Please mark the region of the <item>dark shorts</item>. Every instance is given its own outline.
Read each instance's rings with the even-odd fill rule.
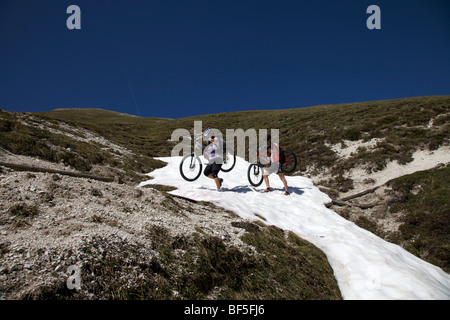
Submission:
[[[207,176],[209,176],[211,173],[214,179],[218,177],[218,174],[221,168],[222,164],[213,163],[207,165],[204,171],[204,175]]]

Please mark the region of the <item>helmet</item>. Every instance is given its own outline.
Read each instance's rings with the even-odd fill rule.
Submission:
[[[208,139],[214,135],[214,134],[213,130],[209,128],[207,128],[203,133],[203,140],[205,141],[210,140]]]

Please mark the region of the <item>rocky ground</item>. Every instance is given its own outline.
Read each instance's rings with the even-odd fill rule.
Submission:
[[[64,291],[70,265],[82,265],[96,255],[101,261],[105,251],[112,252],[120,252],[124,259],[141,259],[149,262],[160,253],[155,251],[154,239],[150,236],[154,230],[162,230],[172,237],[200,232],[222,239],[226,244],[240,248],[246,245],[239,238],[246,230],[237,227],[243,220],[230,212],[204,204],[173,197],[165,192],[150,188],[137,188],[130,185],[104,182],[49,173],[29,172],[18,172],[5,167],[0,167],[0,187],[2,195],[0,205],[0,299],[39,298],[45,296],[45,289],[54,291],[55,286]],[[55,164],[24,157],[13,158],[12,154],[3,155],[0,161],[13,160],[19,163],[33,163],[45,167],[66,169]],[[122,281],[133,281],[133,277],[141,277],[139,270],[132,271],[123,269]],[[100,280],[89,279],[94,282]]]

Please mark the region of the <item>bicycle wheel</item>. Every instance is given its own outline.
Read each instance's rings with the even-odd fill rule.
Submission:
[[[249,181],[252,186],[257,187],[261,185],[263,181],[263,170],[259,165],[255,164],[251,164],[248,169],[248,179]]]
[[[297,159],[295,155],[292,151],[288,150],[284,150],[285,161],[284,162],[281,167],[283,173],[289,173],[287,174],[294,172],[297,166]]]
[[[227,172],[231,171],[234,167],[236,163],[236,155],[232,153],[227,153],[225,158],[221,167],[221,171],[226,172]]]
[[[180,173],[183,178],[188,181],[194,181],[200,177],[202,170],[202,164],[198,156],[195,156],[195,154],[190,154],[192,155],[185,156],[182,160],[180,164]]]

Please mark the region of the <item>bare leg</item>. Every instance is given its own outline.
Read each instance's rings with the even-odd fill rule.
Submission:
[[[285,174],[280,173],[278,174],[280,178],[284,185],[286,193],[287,191],[288,193],[288,188],[286,179],[284,175]]]
[[[218,191],[220,188],[220,181],[218,177],[214,178],[214,180]]]
[[[220,187],[220,181],[218,177],[214,178],[212,174],[211,174],[206,177],[213,179],[215,182],[216,186],[219,191]]]
[[[267,188],[268,190],[270,187],[269,182],[268,175],[263,175],[263,178]]]

